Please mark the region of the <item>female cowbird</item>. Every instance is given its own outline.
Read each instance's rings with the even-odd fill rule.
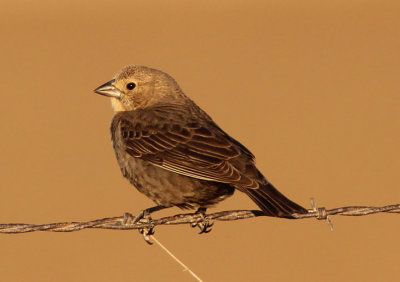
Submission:
[[[133,66],[124,67],[113,79],[93,90],[97,93],[110,97],[115,114],[110,125],[113,145],[122,173],[137,189],[155,202],[157,206],[141,212],[135,221],[152,212],[167,207],[175,206],[185,209],[196,209],[204,215],[205,210],[230,196],[237,190],[247,194],[262,210],[265,215],[292,219],[294,213],[307,213],[306,209],[288,199],[269,183],[256,167],[254,154],[220,128],[205,112],[186,96],[174,79],[164,72],[144,66]]]

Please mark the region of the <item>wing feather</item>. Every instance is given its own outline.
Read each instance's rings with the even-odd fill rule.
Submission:
[[[248,188],[256,188],[260,185],[257,180],[246,175],[246,169],[239,166],[244,157],[254,165],[254,157],[247,149],[220,129],[212,120],[198,121],[194,118],[186,120],[181,118],[174,118],[173,110],[164,107],[146,110],[139,110],[119,113],[114,117],[111,128],[114,147],[118,147],[134,157],[141,158],[167,170],[184,175],[196,178],[233,184]]]

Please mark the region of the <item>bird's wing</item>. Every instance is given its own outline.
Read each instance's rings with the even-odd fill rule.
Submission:
[[[246,171],[257,171],[254,165],[254,157],[245,147],[225,133],[211,120],[199,120],[175,109],[171,109],[167,107],[161,107],[144,110],[138,110],[118,113],[113,120],[111,128],[114,145],[125,151],[133,157],[140,158],[164,169],[187,176],[200,179],[228,183],[250,189],[259,187],[259,181]]]

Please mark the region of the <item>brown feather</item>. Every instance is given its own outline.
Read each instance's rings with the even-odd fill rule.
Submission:
[[[111,129],[113,144],[122,173],[140,191],[155,201],[159,205],[184,207],[209,207],[221,201],[232,194],[235,189],[245,192],[267,215],[291,218],[293,213],[307,213],[305,209],[285,197],[268,182],[256,167],[254,155],[243,145],[223,131],[210,117],[185,95],[173,78],[160,71],[141,66],[128,66],[119,72],[114,79],[96,89],[97,93],[112,97],[112,105],[117,112],[112,121]],[[128,83],[135,83],[134,89],[127,88]]]
[[[182,120],[173,120],[170,114],[173,109],[169,109],[164,106],[160,108],[122,112],[118,113],[113,120],[113,128],[120,128],[121,133],[127,152],[132,154],[135,157],[141,157],[151,162],[166,169],[196,178],[204,179],[237,185],[254,186],[254,180],[252,181],[242,174],[234,164],[234,159],[244,153],[241,146],[232,141],[225,132],[221,130],[212,122],[206,123],[201,125],[194,122]],[[156,120],[157,124],[149,122]],[[167,121],[170,126],[164,126]],[[157,119],[151,117],[156,115]],[[133,131],[135,134],[128,134]]]

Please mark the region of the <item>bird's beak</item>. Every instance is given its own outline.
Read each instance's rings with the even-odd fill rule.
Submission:
[[[94,90],[94,92],[105,96],[117,98],[119,99],[121,95],[121,91],[113,85],[113,82],[115,82],[115,79],[114,79],[100,86]]]

